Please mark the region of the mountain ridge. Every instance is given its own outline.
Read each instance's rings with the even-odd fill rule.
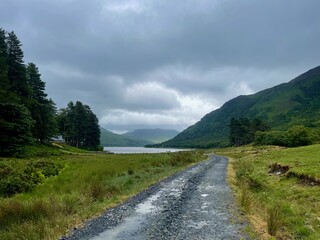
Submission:
[[[274,87],[268,88],[251,95],[241,95],[230,100],[225,103],[219,108],[207,114],[199,121],[195,124],[189,127],[172,139],[157,145],[159,147],[198,147],[202,148],[228,146],[228,125],[232,117],[236,118],[245,117],[250,119],[257,118],[264,120],[273,130],[285,130],[294,125],[304,125],[308,127],[313,127],[320,128],[320,65],[298,76],[289,82],[280,84]]]
[[[101,131],[100,139],[100,143],[102,146],[115,147],[125,147],[129,146],[134,147],[139,147],[144,146],[150,144],[152,144],[152,142],[146,141],[139,139],[134,139],[127,137],[123,136],[119,134],[114,133],[101,127],[100,129]]]
[[[154,143],[160,143],[168,140],[174,137],[180,133],[176,130],[170,129],[165,129],[156,128],[152,129],[137,129],[127,133],[121,135],[123,136],[135,139],[138,139],[148,141]]]
[[[127,133],[123,134],[117,134],[105,129],[101,127],[100,129],[101,131],[100,141],[102,146],[119,147],[141,147],[147,145],[159,143],[170,139],[177,135],[179,132],[175,130],[155,128],[156,129],[137,129]]]

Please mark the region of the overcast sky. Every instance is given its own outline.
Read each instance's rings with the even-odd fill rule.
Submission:
[[[0,0],[0,26],[8,31],[14,31],[22,43],[26,62],[33,62],[38,66],[50,98],[54,100],[58,108],[65,107],[68,102],[79,100],[90,106],[100,120],[100,125],[112,131],[119,132],[140,128],[165,128],[182,130],[198,121],[207,113],[219,107],[226,101],[243,94],[250,94],[281,83],[286,82],[309,69],[320,65],[320,0],[314,0],[74,0]]]

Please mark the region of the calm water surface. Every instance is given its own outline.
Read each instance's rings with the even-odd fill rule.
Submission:
[[[105,152],[106,151],[109,151],[118,154],[122,154],[141,153],[155,153],[170,152],[187,151],[190,149],[182,149],[164,148],[154,148],[136,147],[104,147]]]

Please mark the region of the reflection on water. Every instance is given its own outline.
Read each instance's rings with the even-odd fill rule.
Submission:
[[[112,152],[118,154],[122,154],[141,153],[156,153],[171,152],[186,151],[190,149],[182,149],[164,148],[154,148],[136,147],[104,147],[104,151],[107,151]]]

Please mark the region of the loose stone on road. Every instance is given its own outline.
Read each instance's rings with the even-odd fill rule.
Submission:
[[[104,215],[87,223],[83,229],[75,230],[72,235],[62,239],[90,239],[94,240],[115,239],[134,239],[132,240],[154,239],[250,239],[244,232],[244,228],[247,226],[245,222],[240,222],[234,215],[237,213],[231,191],[226,181],[226,171],[228,160],[220,156],[211,156],[209,160],[197,164],[184,171],[174,175],[134,197],[127,202],[113,209],[108,210]]]

